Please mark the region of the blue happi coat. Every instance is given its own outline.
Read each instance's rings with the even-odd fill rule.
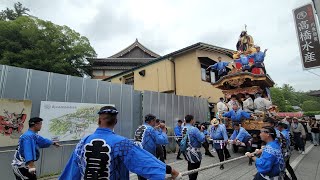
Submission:
[[[190,144],[191,146],[195,148],[201,148],[201,145],[204,141],[205,143],[205,136],[203,132],[199,132],[201,131],[197,128],[188,123],[182,128],[186,128],[190,139],[189,138]]]
[[[254,62],[257,63],[262,63],[264,61],[265,53],[261,51],[255,53],[247,56],[249,57],[247,58],[254,58]]]
[[[33,131],[29,129],[29,130],[24,133],[24,134],[20,136],[17,150],[16,150],[12,164],[13,167],[25,167],[26,164],[31,161],[36,161],[39,159],[40,155],[40,148],[46,148],[53,144],[53,141],[52,141],[48,139],[44,138]]]
[[[182,136],[182,127],[177,125],[174,129],[175,136]]]
[[[220,75],[224,72],[226,71],[226,66],[228,66],[229,62],[218,62],[213,65],[211,67],[212,70],[217,70],[218,71],[218,75]]]
[[[238,130],[234,130],[233,133],[230,138],[232,140],[238,139],[240,141],[244,143],[248,142],[252,137],[243,127],[239,127],[241,128]]]
[[[215,149],[223,149],[224,143],[224,142],[228,140],[228,137],[225,125],[221,124],[220,123],[217,127],[213,126],[211,127],[210,132],[210,136],[213,140],[213,145]],[[218,140],[223,140],[220,142],[216,140]]]
[[[270,142],[268,142],[262,152],[261,156],[258,158],[256,158],[256,166],[258,173],[259,173],[264,176],[268,176],[272,177],[275,176],[279,176],[280,174],[284,169],[284,161],[280,146],[278,142],[274,141]]]
[[[142,126],[146,127],[142,135],[141,146],[142,144],[143,149],[154,155],[156,155],[156,146],[159,145],[163,145],[168,144],[168,138],[166,133],[161,130],[162,129],[157,130],[153,127],[146,123]]]
[[[235,59],[234,62],[237,62],[241,64],[243,69],[250,69],[249,62],[249,58],[247,56],[241,55],[239,59]]]
[[[237,111],[231,110],[230,111],[223,114],[223,118],[224,117],[232,118],[230,119],[234,122],[241,122],[242,118],[250,118],[251,114],[242,110],[238,109]]]
[[[124,137],[115,134],[111,129],[105,128],[97,128],[97,130],[92,134],[82,139],[77,145],[72,155],[59,179],[62,180],[75,180],[90,179],[129,180],[129,171],[140,175],[148,179],[156,180],[161,179],[165,179],[166,169],[166,165],[154,157],[153,155],[137,146],[131,141]]]

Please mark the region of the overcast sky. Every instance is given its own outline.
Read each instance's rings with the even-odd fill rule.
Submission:
[[[261,46],[262,50],[268,48],[267,56],[265,62],[268,73],[277,84],[289,83],[297,90],[303,91],[320,89],[320,77],[302,70],[301,62],[292,13],[292,9],[312,1],[310,0],[197,0],[165,0],[161,1],[147,0],[116,1],[112,0],[19,0],[22,4],[31,10],[31,14],[42,19],[48,20],[60,25],[67,25],[88,38],[100,58],[108,57],[123,49],[134,42],[136,38],[145,46],[160,55],[164,55],[198,42],[203,42],[235,50],[235,45],[240,33],[244,28],[244,24],[247,24],[248,34],[252,35],[256,44]],[[0,9],[12,6],[15,1],[11,0],[0,0]],[[310,71],[320,75],[320,69],[315,69]]]

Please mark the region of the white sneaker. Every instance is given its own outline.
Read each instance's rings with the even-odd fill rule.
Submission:
[[[305,155],[305,151],[301,151],[303,152],[300,154]]]
[[[302,153],[302,151],[300,150],[297,152]]]

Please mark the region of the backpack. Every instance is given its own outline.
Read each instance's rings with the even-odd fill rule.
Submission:
[[[134,144],[143,149],[142,142],[142,141],[146,128],[147,127],[143,125],[141,126],[136,130],[134,140]]]
[[[188,145],[188,140],[189,142],[188,138],[188,134],[187,130],[188,130],[187,128],[183,128],[182,133],[183,137],[179,145],[180,151],[183,153],[185,153],[187,149]]]

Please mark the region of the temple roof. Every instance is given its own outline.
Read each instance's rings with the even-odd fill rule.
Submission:
[[[149,58],[157,58],[161,56],[157,54],[147,48],[141,44],[138,40],[137,38],[136,41],[132,44],[126,48],[119,52],[109,57],[110,58],[121,58],[128,54],[133,50],[136,48],[137,48],[141,50],[145,53],[151,57]],[[142,57],[132,57],[135,58],[144,58]]]
[[[121,63],[146,63],[154,59],[155,58],[94,58],[94,63],[112,63],[116,62]]]

